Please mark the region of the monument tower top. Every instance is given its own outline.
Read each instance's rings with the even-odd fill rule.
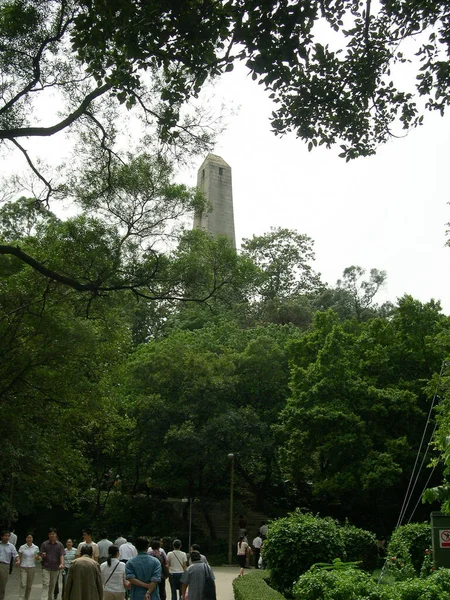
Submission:
[[[209,211],[194,215],[194,228],[200,228],[210,232],[214,236],[225,235],[232,241],[233,247],[236,247],[235,237],[233,203],[232,186],[232,178],[231,167],[219,156],[210,153],[205,159],[198,172],[197,181],[197,187],[203,191],[211,206]]]

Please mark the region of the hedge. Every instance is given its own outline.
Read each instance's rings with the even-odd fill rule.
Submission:
[[[398,581],[391,585],[384,585],[376,583],[367,573],[353,569],[343,571],[324,571],[316,570],[310,571],[301,576],[294,586],[293,592],[295,600],[447,600],[450,596],[450,569],[439,569],[427,578],[417,578],[406,581]]]
[[[400,527],[393,532],[391,539],[388,545],[388,562],[389,568],[397,571],[396,576],[400,577],[403,570],[406,579],[412,575],[420,573],[423,564],[426,559],[432,544],[431,537],[431,527],[429,523],[412,523]]]
[[[243,576],[236,578],[233,582],[233,588],[235,600],[285,600],[283,595],[269,586],[266,581],[269,575],[268,571],[262,570],[254,570]]]
[[[323,518],[297,510],[286,517],[272,521],[269,525],[268,539],[264,542],[263,553],[266,566],[270,572],[270,579],[273,586],[286,595],[291,595],[293,583],[315,563],[331,563],[334,558],[340,558],[345,561],[361,563],[360,567],[371,571],[377,565],[378,549],[375,534],[349,525],[339,526],[330,518]]]

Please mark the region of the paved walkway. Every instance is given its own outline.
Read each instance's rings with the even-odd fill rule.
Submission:
[[[232,586],[232,582],[237,576],[239,572],[239,566],[233,567],[214,567],[213,570],[216,578],[217,600],[234,600]],[[15,567],[12,574],[10,575],[7,583],[5,600],[18,600],[20,580],[20,568]],[[42,589],[41,582],[41,575],[42,571],[39,565],[36,569],[36,573],[30,597],[30,600],[41,600],[41,593]],[[167,595],[167,599],[170,600],[170,591],[169,584],[166,582]],[[59,599],[62,599],[60,593]]]

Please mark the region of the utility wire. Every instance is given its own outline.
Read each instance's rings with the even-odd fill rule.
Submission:
[[[412,482],[414,478],[419,458],[423,445],[425,437],[434,407],[437,396],[437,392],[439,388],[439,384],[443,373],[444,367],[446,364],[445,360],[443,360],[438,380],[436,386],[435,391],[429,411],[428,415],[415,461],[405,496],[399,516],[395,529],[396,529],[400,526],[405,514],[408,503],[409,504],[414,488],[411,489]]]

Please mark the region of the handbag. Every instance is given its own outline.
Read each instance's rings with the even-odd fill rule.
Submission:
[[[205,571],[205,575],[204,592],[203,594],[204,600],[216,600],[216,591],[215,582],[212,576],[209,566],[205,564],[204,567]]]

